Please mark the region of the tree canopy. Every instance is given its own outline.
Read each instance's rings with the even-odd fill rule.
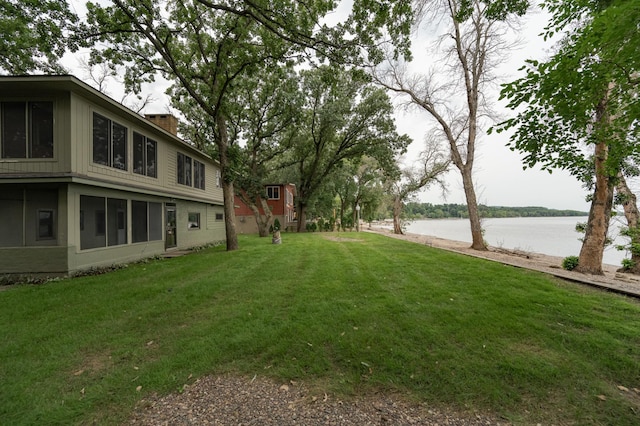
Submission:
[[[640,147],[637,142],[640,129],[640,101],[637,88],[640,81],[640,33],[637,26],[640,21],[640,3],[633,1],[575,1],[551,0],[544,3],[555,16],[545,35],[550,36],[573,23],[573,27],[562,41],[558,50],[547,62],[527,61],[525,76],[504,86],[501,96],[509,100],[508,107],[514,109],[523,108],[516,116],[503,122],[496,128],[499,132],[508,129],[516,129],[510,143],[513,149],[523,152],[526,167],[537,165],[547,170],[558,168],[566,169],[586,183],[593,182],[592,152],[588,147],[603,139],[607,140],[611,155],[607,162],[614,177],[624,158],[637,157]],[[597,109],[605,97],[607,113],[614,119],[596,123]]]
[[[393,107],[385,91],[370,84],[365,74],[357,70],[350,71],[328,65],[301,72],[301,90],[305,97],[305,102],[302,110],[301,127],[289,154],[289,160],[294,166],[296,173],[299,226],[299,230],[304,229],[305,209],[311,198],[324,183],[329,175],[339,167],[346,160],[361,157],[365,154],[377,160],[381,167],[389,167],[394,164],[396,155],[404,152],[410,141],[408,136],[398,134],[392,114]]]
[[[57,74],[65,72],[64,68],[59,64],[59,60],[67,50],[73,50],[77,48],[76,40],[71,37],[78,17],[70,11],[68,2],[64,0],[44,0],[40,1],[10,0],[0,0],[0,61],[0,72],[5,72],[9,74],[20,75],[35,71],[50,74]]]

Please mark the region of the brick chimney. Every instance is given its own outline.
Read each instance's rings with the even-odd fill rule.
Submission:
[[[174,116],[170,114],[145,114],[145,118],[162,128],[173,135],[177,136],[178,119]]]

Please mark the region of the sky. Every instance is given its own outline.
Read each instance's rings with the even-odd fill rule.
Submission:
[[[589,210],[589,204],[584,200],[588,193],[576,179],[563,170],[556,170],[551,174],[538,168],[523,170],[521,153],[511,151],[507,146],[508,134],[483,135],[477,145],[474,169],[474,180],[478,202],[490,206],[539,206],[557,209]],[[527,58],[544,60],[549,54],[551,45],[544,42],[539,35],[546,24],[547,16],[538,11],[526,16],[520,33],[523,40],[521,47],[511,53],[508,60],[504,61],[499,71],[503,82],[512,81],[517,75],[517,71]],[[397,108],[395,115],[398,132],[409,135],[414,141],[402,161],[407,165],[412,164],[417,158],[424,145],[424,138],[434,123],[426,112],[414,109]],[[459,171],[454,166],[445,178],[447,189],[445,194],[438,188],[428,189],[417,194],[417,201],[435,204],[449,203],[466,204]],[[161,83],[146,85],[144,94],[151,93],[155,100],[141,112],[147,113],[166,113],[169,109],[169,99],[164,93],[168,84]],[[413,49],[414,60],[411,65],[416,69],[427,69],[432,57],[423,42],[433,28],[418,33]],[[88,74],[78,67],[78,59],[88,55],[88,51],[81,51],[64,58],[64,63],[76,77],[86,80]],[[120,102],[122,95],[122,87],[112,80],[107,88],[107,94]],[[350,8],[349,1],[343,1],[333,15],[333,19],[340,19]],[[499,102],[495,107],[504,114],[509,113]],[[392,97],[395,104],[402,104],[405,99]],[[82,15],[81,7],[76,5],[78,13]],[[129,101],[135,100],[130,96]]]

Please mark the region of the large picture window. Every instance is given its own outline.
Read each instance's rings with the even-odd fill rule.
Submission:
[[[127,128],[99,114],[93,113],[93,163],[100,164],[122,170],[127,170]]]
[[[0,102],[0,140],[1,148],[0,153],[2,158],[53,158],[53,102],[43,102]]]
[[[143,135],[133,132],[133,171],[134,173],[156,178],[157,176],[157,141],[150,139]]]
[[[162,240],[163,235],[162,216],[162,207],[161,203],[157,203],[141,201],[132,201],[132,242],[137,243],[137,242],[154,241]]]
[[[205,190],[205,165],[202,163],[188,156],[178,152],[177,157],[177,182],[182,185],[191,186]]]
[[[127,200],[123,199],[108,198],[82,195],[80,198],[80,222],[79,224],[82,250],[86,249],[127,244]]]
[[[148,203],[141,201],[132,201],[132,242],[134,243],[148,241],[148,210],[147,212]]]
[[[57,245],[57,227],[58,189],[38,189],[27,187],[7,186],[0,190],[0,236],[0,247],[47,246]]]

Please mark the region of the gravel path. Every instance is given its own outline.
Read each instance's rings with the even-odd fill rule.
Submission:
[[[447,425],[470,426],[505,425],[509,424],[486,416],[449,413],[429,408],[423,405],[409,403],[396,396],[378,395],[363,397],[348,401],[342,401],[326,394],[314,395],[302,383],[279,384],[264,378],[248,378],[229,376],[208,376],[200,379],[186,388],[183,393],[169,395],[165,397],[142,400],[130,419],[129,425],[241,425],[279,426],[300,425],[310,426],[331,425],[349,426],[386,425]]]

